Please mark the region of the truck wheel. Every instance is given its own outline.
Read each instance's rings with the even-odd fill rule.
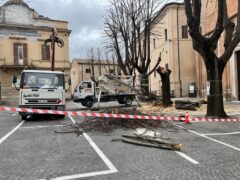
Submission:
[[[81,102],[82,106],[86,106],[86,103],[82,102],[82,104]]]
[[[57,115],[55,116],[59,119],[64,119],[65,117],[65,115]]]
[[[118,100],[119,104],[124,104],[126,103],[122,100]]]
[[[131,106],[132,104],[132,98],[128,97],[126,97],[125,102],[126,107],[127,106]]]
[[[27,115],[21,115],[21,120],[27,120]]]
[[[92,107],[94,103],[92,99],[86,99],[85,103],[86,107],[91,108]]]

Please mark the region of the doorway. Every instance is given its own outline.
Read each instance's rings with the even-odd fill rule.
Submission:
[[[238,100],[240,100],[240,51],[237,51],[236,55],[237,53],[237,75],[238,89]]]

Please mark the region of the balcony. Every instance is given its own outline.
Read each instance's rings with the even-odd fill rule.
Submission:
[[[49,60],[31,60],[31,66],[36,67],[34,68],[45,69],[50,69],[51,67],[51,61]],[[71,68],[71,63],[69,61],[63,60],[55,60],[55,69],[58,70],[66,70]]]
[[[7,69],[43,69],[50,70],[51,68],[51,61],[47,60],[36,60],[26,59],[21,63],[17,62],[13,62],[13,61],[6,58],[0,58],[0,69],[6,70]],[[63,60],[56,60],[55,63],[55,69],[58,70],[67,70],[71,68],[71,64],[69,61]]]

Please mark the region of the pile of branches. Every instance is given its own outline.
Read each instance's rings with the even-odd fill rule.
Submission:
[[[164,138],[157,137],[153,137],[149,136],[139,135],[135,133],[133,134],[135,135],[122,135],[123,139],[116,139],[111,141],[119,141],[130,144],[141,146],[156,148],[168,150],[180,151],[182,147],[182,144],[172,143],[166,142],[162,139]]]

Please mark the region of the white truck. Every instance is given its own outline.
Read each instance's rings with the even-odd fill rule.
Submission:
[[[120,105],[121,104],[126,104],[124,105],[128,106],[132,105],[132,101],[137,98],[136,97],[136,92],[139,91],[132,86],[133,82],[133,80],[131,76],[119,76],[117,77],[112,75],[106,74],[101,76],[100,75],[98,83],[96,83],[92,81],[84,81],[80,82],[78,86],[74,89],[74,92],[72,97],[74,102],[79,103],[80,103],[84,106],[90,108],[97,102],[101,102],[118,101]]]
[[[65,95],[66,91],[65,84],[65,78],[63,72],[53,71],[31,70],[25,70],[21,72],[20,84],[16,86],[17,80],[17,76],[13,76],[13,83],[16,89],[19,90],[19,108],[41,109],[54,110],[62,111],[65,110]],[[23,120],[30,114],[21,112],[19,113]],[[71,83],[70,78],[68,82],[70,88]],[[59,115],[63,118],[65,115]]]

